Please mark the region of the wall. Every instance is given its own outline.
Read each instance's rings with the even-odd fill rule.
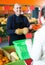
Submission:
[[[13,4],[17,3],[17,2],[21,4],[25,4],[36,5],[42,5],[40,6],[45,5],[45,0],[0,0],[0,4]]]

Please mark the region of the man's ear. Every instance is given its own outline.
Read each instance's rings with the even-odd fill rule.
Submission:
[[[13,8],[14,13],[15,11],[15,9]]]
[[[16,11],[14,9],[13,7],[13,11]]]

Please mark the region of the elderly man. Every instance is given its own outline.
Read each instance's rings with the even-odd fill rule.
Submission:
[[[15,40],[25,39],[25,35],[23,33],[22,35],[20,30],[19,32],[18,30],[19,29],[21,29],[25,27],[29,27],[30,25],[26,17],[21,14],[21,5],[20,4],[15,4],[14,7],[13,11],[14,9],[14,14],[8,17],[6,29],[7,29],[7,33],[9,34],[10,38],[9,45],[10,45],[14,44],[12,42]],[[18,31],[18,33],[16,33],[17,31]],[[19,33],[20,32],[20,35]]]

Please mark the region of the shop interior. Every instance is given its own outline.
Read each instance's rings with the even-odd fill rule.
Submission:
[[[41,23],[40,24],[38,20],[40,20],[40,17],[41,17],[41,10],[42,8],[45,4],[44,4],[44,1],[40,0],[40,2],[38,1],[37,2],[35,0],[33,0],[34,2],[32,2],[32,0],[29,2],[29,0],[27,1],[25,0],[26,2],[23,1],[23,4],[22,1],[20,0],[20,2],[18,0],[14,2],[14,0],[13,0],[13,3],[12,3],[12,0],[10,2],[6,0],[6,1],[3,2],[3,1],[2,2],[0,1],[0,50],[2,51],[0,52],[0,58],[2,58],[2,60],[0,60],[1,63],[0,65],[31,65],[32,59],[30,58],[30,54],[28,53],[29,50],[26,49],[27,48],[25,44],[25,40],[18,40],[18,41],[14,41],[14,45],[11,46],[9,46],[10,36],[7,34],[7,32],[6,32],[6,24],[7,24],[7,19],[8,19],[8,17],[11,15],[14,14],[13,8],[15,3],[17,3],[17,1],[18,1],[18,3],[20,3],[22,7],[21,9],[21,14],[27,17],[27,19],[28,19],[29,23],[32,25],[32,28],[29,33],[28,33],[25,36],[26,37],[27,43],[33,43],[34,34],[38,29],[42,27],[42,24]],[[1,54],[3,55],[3,58],[2,58]],[[30,41],[28,42],[28,40]],[[22,43],[22,45],[20,43]],[[3,53],[5,54],[3,55]],[[43,3],[43,6],[42,3]],[[14,52],[16,52],[14,53]],[[3,60],[3,62],[2,61]],[[25,3],[25,4],[24,4]],[[30,40],[29,39],[30,39]],[[17,43],[17,44],[16,44]],[[24,45],[23,45],[24,44]],[[30,45],[29,45],[30,46]],[[10,57],[11,57],[11,58]]]

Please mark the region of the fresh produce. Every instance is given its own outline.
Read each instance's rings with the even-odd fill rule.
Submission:
[[[17,29],[16,29],[15,33],[19,35],[21,35],[23,30],[19,28]]]
[[[3,64],[6,64],[10,62],[10,60],[5,56],[2,58]]]
[[[39,19],[33,18],[28,18],[29,22],[35,22],[35,24],[38,20]]]
[[[5,17],[1,18],[0,19],[0,23],[2,24],[6,24],[7,20],[7,18],[3,18]]]
[[[39,30],[37,29],[41,28],[42,25],[40,24],[33,24],[32,27],[33,30]]]
[[[4,32],[3,27],[0,27],[0,31],[3,32]]]
[[[11,60],[12,61],[19,60],[19,58],[15,52],[13,52],[10,54]]]
[[[10,62],[14,62],[13,61],[19,60],[19,58],[16,53],[14,49],[11,49],[5,50],[2,48],[0,48],[0,65],[4,65]]]
[[[10,62],[10,61],[7,56],[6,57],[3,51],[3,50],[0,49],[0,65],[3,65],[9,62]]]
[[[24,27],[23,30],[23,34],[27,34],[29,31],[30,30],[26,27]]]
[[[26,27],[25,27],[21,29],[20,28],[16,29],[15,33],[19,35],[23,34],[27,34],[29,31],[30,30]]]
[[[3,65],[3,62],[4,61],[0,60],[0,65]]]

